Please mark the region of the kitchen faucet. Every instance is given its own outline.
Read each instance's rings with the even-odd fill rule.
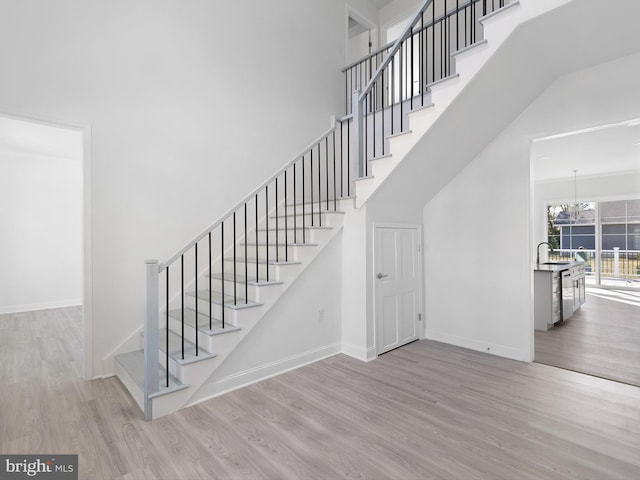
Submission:
[[[536,265],[539,265],[540,263],[540,246],[544,245],[544,244],[548,245],[551,252],[555,251],[553,249],[553,248],[550,243],[546,242],[542,242],[538,244],[537,249],[537,254]]]

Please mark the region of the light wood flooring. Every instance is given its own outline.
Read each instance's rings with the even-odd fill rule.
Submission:
[[[640,479],[640,388],[538,364],[521,363],[428,341],[415,342],[366,364],[341,354],[147,423],[116,377],[85,382],[78,378],[80,351],[80,310],[68,309],[0,317],[0,453],[78,453],[81,479],[167,479],[396,479],[489,480]]]
[[[599,289],[589,289],[585,304],[570,319],[548,331],[535,331],[535,361],[546,364],[640,386],[640,293],[629,291],[614,291]]]

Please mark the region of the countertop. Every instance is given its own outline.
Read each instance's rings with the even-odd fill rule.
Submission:
[[[552,272],[558,272],[567,270],[575,266],[583,265],[586,263],[582,261],[572,261],[570,262],[564,262],[561,264],[546,265],[542,264],[538,265],[537,264],[533,271]]]

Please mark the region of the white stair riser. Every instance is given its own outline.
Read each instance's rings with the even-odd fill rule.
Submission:
[[[416,136],[411,131],[402,135],[397,136],[390,139],[390,152],[393,156],[396,162],[398,162],[412,149],[416,142]]]
[[[300,227],[321,226],[338,226],[342,224],[344,214],[333,212],[324,212],[320,213],[316,210],[313,215],[309,212],[304,214],[298,213],[295,218],[295,225],[294,223],[294,215],[286,216],[278,216],[278,218],[273,217],[269,219],[269,224],[270,228],[275,228],[277,226],[284,229],[286,227],[292,230],[296,225],[299,229]]]
[[[245,291],[245,282],[240,280],[240,277],[244,277],[244,266],[242,271],[238,270],[237,273],[239,280],[235,283],[237,294],[243,298],[245,298],[245,293],[247,294],[246,298],[254,302],[259,302],[259,287],[249,284],[246,285],[246,292]],[[234,283],[232,279],[223,280],[219,279],[212,279],[211,282],[213,290],[218,292],[222,292],[223,284],[224,286],[225,295],[232,295],[233,293]],[[249,268],[249,276],[255,275],[255,264],[253,268]],[[208,311],[203,313],[209,314]]]
[[[304,204],[290,205],[286,207],[281,207],[278,211],[280,216],[286,211],[288,216],[301,215],[303,212],[308,215],[312,210],[316,214],[319,212],[326,212],[341,211],[341,202],[344,200],[336,200],[330,199],[328,207],[325,199],[320,204],[316,201],[312,204],[308,202]]]
[[[283,230],[279,230],[276,236],[276,231],[271,229],[268,233],[268,243],[275,243],[277,235],[278,242],[284,243],[286,234],[290,242],[295,243],[323,243],[332,237],[333,233],[330,229],[326,228],[322,229],[308,228],[302,229],[300,224],[299,229],[295,233],[292,227],[288,233]],[[258,243],[267,243],[267,235],[266,231],[258,231]]]
[[[153,419],[156,419],[179,410],[183,408],[192,393],[191,389],[185,389],[173,393],[169,395],[163,395],[152,399],[152,413]]]
[[[277,284],[273,285],[254,286],[254,293],[251,292],[251,285],[248,286],[249,294],[249,298],[256,302],[266,304],[275,301],[281,294],[284,288],[283,284]],[[244,288],[244,284],[242,284],[242,288]]]
[[[279,245],[258,245],[257,251],[260,259],[265,259],[268,251],[270,261],[271,260],[288,261],[304,261],[313,257],[316,250],[316,245],[311,245],[305,246],[291,245],[293,238],[288,239],[289,244],[288,246],[283,242],[279,243]],[[255,257],[256,251],[255,246],[251,246],[249,249],[249,254]],[[253,270],[253,275],[255,275],[255,264]],[[284,255],[288,250],[288,256]],[[278,255],[276,258],[276,252],[277,251]]]
[[[460,92],[462,81],[459,75],[448,79],[432,87],[434,91],[434,95],[437,100],[440,112],[445,110]]]
[[[247,287],[249,300],[257,302],[264,303],[268,300],[278,298],[284,285],[278,284],[273,285],[269,284],[261,285],[256,285],[248,284]],[[221,292],[223,280],[219,279],[212,279],[212,286],[215,291]],[[233,291],[233,281],[227,278],[224,282],[225,293]],[[243,298],[245,286],[244,282],[237,282],[237,288],[243,292]],[[249,274],[251,277],[255,276],[255,263],[252,268],[249,269]],[[260,277],[260,281],[264,281],[264,277]],[[242,274],[244,277],[244,270]]]
[[[207,351],[216,352],[215,347],[214,336],[207,335],[201,331],[198,334],[198,342],[199,346]],[[169,323],[169,329],[177,335],[181,334],[182,323],[178,320],[170,316]],[[185,323],[184,327],[185,339],[195,345],[195,328]]]
[[[225,306],[225,324],[241,327],[244,327],[243,321],[247,319],[251,319],[262,314],[262,307],[260,306],[247,308],[232,308],[228,306]],[[198,299],[198,312],[208,314],[209,308],[209,302],[203,299]],[[213,313],[216,318],[220,319],[222,315],[222,310],[220,305],[214,303]],[[186,307],[193,309],[195,309],[195,297],[186,297],[189,299],[185,303]],[[244,301],[238,298],[238,306],[242,307],[244,305]],[[239,298],[241,293],[244,294],[239,288],[237,292]],[[233,295],[233,290],[228,294]]]
[[[375,190],[378,184],[374,177],[373,177],[355,182],[355,191],[357,196],[356,203],[357,208],[361,207]]]
[[[270,238],[270,243],[267,247],[266,243],[257,246],[253,245],[248,245],[248,255],[253,258],[256,258],[256,252],[259,260],[266,260],[268,251],[269,261],[297,261],[299,252],[293,244],[293,238],[287,238],[288,246],[284,240],[276,245],[275,238],[272,241]],[[249,274],[255,277],[255,262],[253,268],[249,267]],[[244,257],[244,247],[241,252]]]
[[[452,65],[456,73],[460,75],[460,77],[465,78],[473,74],[479,70],[486,61],[490,54],[488,42],[481,42],[463,52],[457,54],[452,57]]]
[[[237,325],[238,317],[238,310],[225,305],[224,309],[225,313],[225,321],[232,325]],[[209,302],[205,299],[198,299],[198,311],[199,313],[208,315],[209,311]],[[196,304],[195,296],[185,295],[185,308],[189,308],[195,310]],[[215,318],[222,318],[222,305],[213,302],[212,309],[212,313]],[[233,290],[228,291],[230,292],[225,291],[225,295],[233,295]],[[237,293],[240,294],[240,290],[238,289]]]
[[[216,362],[217,357],[211,358],[197,362],[192,363],[185,365],[178,364],[171,356],[169,359],[169,369],[170,373],[180,380],[184,385],[199,385],[208,378],[215,366],[213,362]],[[166,356],[162,351],[159,358],[160,362],[160,365],[166,368]]]
[[[397,164],[395,156],[391,156],[380,159],[374,161],[370,161],[370,170],[371,174],[375,177],[382,177],[387,175],[394,169]]]
[[[286,237],[288,242],[293,243],[302,243],[303,235],[303,231],[300,227],[295,233],[291,227],[287,233],[284,229],[280,229],[277,233],[275,230],[270,230],[267,235],[267,231],[258,231],[258,243],[266,243],[268,238],[268,243],[276,243],[276,237],[278,242],[284,244]],[[309,242],[310,235],[309,229],[305,229],[304,235],[307,242]],[[251,241],[255,243],[255,239],[251,237]],[[253,252],[252,256],[256,254]]]
[[[307,243],[316,243],[323,244],[330,240],[334,233],[335,229],[309,229],[309,235],[306,240]]]
[[[268,265],[263,263],[258,263],[258,277],[267,280],[267,269],[268,271],[268,280],[279,280],[276,274],[276,267],[272,265]],[[250,262],[247,264],[241,261],[236,261],[236,272],[238,276],[244,275],[245,271],[245,265],[250,275],[256,275],[256,266],[255,262]],[[225,271],[229,274],[233,274],[233,261],[229,260],[225,260]],[[233,292],[233,284],[227,292],[225,285],[225,294],[230,296]],[[237,284],[238,292],[242,291],[244,297],[244,284],[238,286]]]
[[[420,135],[424,133],[433,123],[437,117],[437,111],[433,105],[431,107],[418,110],[409,114],[409,126],[412,132],[415,132]]]
[[[267,279],[267,270],[269,280],[285,281],[294,277],[300,269],[300,264],[278,264],[280,265],[260,263],[258,265],[259,278]],[[236,263],[236,271],[238,275],[244,275],[245,267],[245,262],[238,260]],[[232,273],[233,271],[233,260],[225,260],[225,272]],[[255,275],[255,262],[249,261],[248,267],[248,271]],[[244,296],[244,284],[242,290],[238,289],[238,296]],[[229,295],[233,292],[225,292],[225,294]],[[284,262],[284,257],[279,261]],[[275,256],[274,259],[269,261],[275,261]]]
[[[264,303],[273,301],[279,297],[284,287],[282,283],[276,284],[252,285],[250,284],[246,285],[249,300],[260,303]],[[244,282],[237,282],[237,289],[238,295],[241,291],[243,299],[245,295],[245,286]],[[233,292],[233,281],[229,280],[224,281],[225,287],[225,292]],[[217,280],[217,285],[214,280],[214,289],[221,291],[222,280]],[[255,275],[255,263],[252,270],[249,270],[250,275]],[[264,282],[266,280],[261,275],[260,280]],[[270,277],[271,282],[275,280]]]

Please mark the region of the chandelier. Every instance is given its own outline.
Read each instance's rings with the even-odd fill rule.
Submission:
[[[578,221],[582,219],[583,214],[583,210],[577,200],[577,170],[573,170],[574,174],[574,204],[569,205],[569,212],[572,223],[578,223]]]

